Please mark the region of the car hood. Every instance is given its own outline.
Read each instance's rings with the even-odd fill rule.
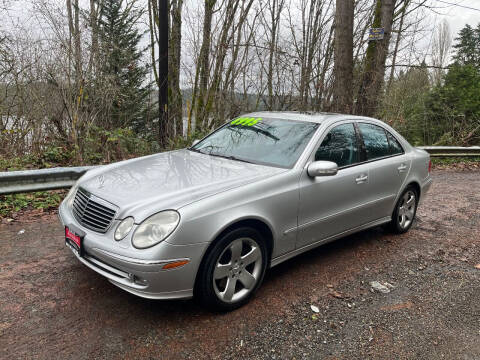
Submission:
[[[206,197],[286,171],[285,169],[241,162],[202,154],[183,149],[125,161],[97,168],[88,172],[79,180],[78,185],[93,194],[119,207],[120,211],[119,216],[134,215],[137,221],[158,211],[166,209],[176,209]]]

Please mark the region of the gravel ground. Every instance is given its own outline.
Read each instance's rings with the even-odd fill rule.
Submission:
[[[480,359],[480,171],[435,170],[432,190],[419,209],[417,221],[408,234],[394,236],[379,228],[365,231],[316,249],[286,262],[269,271],[262,287],[253,301],[235,312],[224,314],[210,314],[192,301],[154,301],[137,298],[113,286],[100,276],[80,264],[64,246],[63,232],[54,216],[16,221],[0,226],[0,358],[5,359],[91,359],[138,359],[220,358],[241,359],[394,359]],[[385,285],[387,293],[375,291],[370,284],[373,280]]]

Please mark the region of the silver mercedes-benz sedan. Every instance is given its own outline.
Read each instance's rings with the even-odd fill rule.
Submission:
[[[257,112],[231,120],[189,148],[124,161],[90,170],[73,187],[59,208],[59,217],[65,229],[66,244],[81,262],[124,290],[145,298],[164,299],[195,297],[214,309],[229,310],[239,307],[250,299],[261,284],[267,269],[303,252],[346,235],[371,227],[386,224],[395,233],[404,233],[412,226],[418,204],[431,186],[429,154],[413,147],[392,128],[379,120],[349,115],[282,112]]]

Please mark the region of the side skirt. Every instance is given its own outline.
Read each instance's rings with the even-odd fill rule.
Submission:
[[[273,267],[283,262],[300,254],[325,244],[346,236],[363,230],[381,225],[391,221],[391,217],[389,216],[365,224],[351,229],[323,239],[313,243],[294,250],[286,254],[284,254],[271,260],[270,267]]]

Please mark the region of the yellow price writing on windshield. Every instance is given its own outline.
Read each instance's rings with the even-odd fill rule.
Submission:
[[[231,123],[229,124],[234,125],[253,126],[254,125],[258,123],[258,122],[262,120],[262,118],[246,117],[241,117],[231,121]]]

